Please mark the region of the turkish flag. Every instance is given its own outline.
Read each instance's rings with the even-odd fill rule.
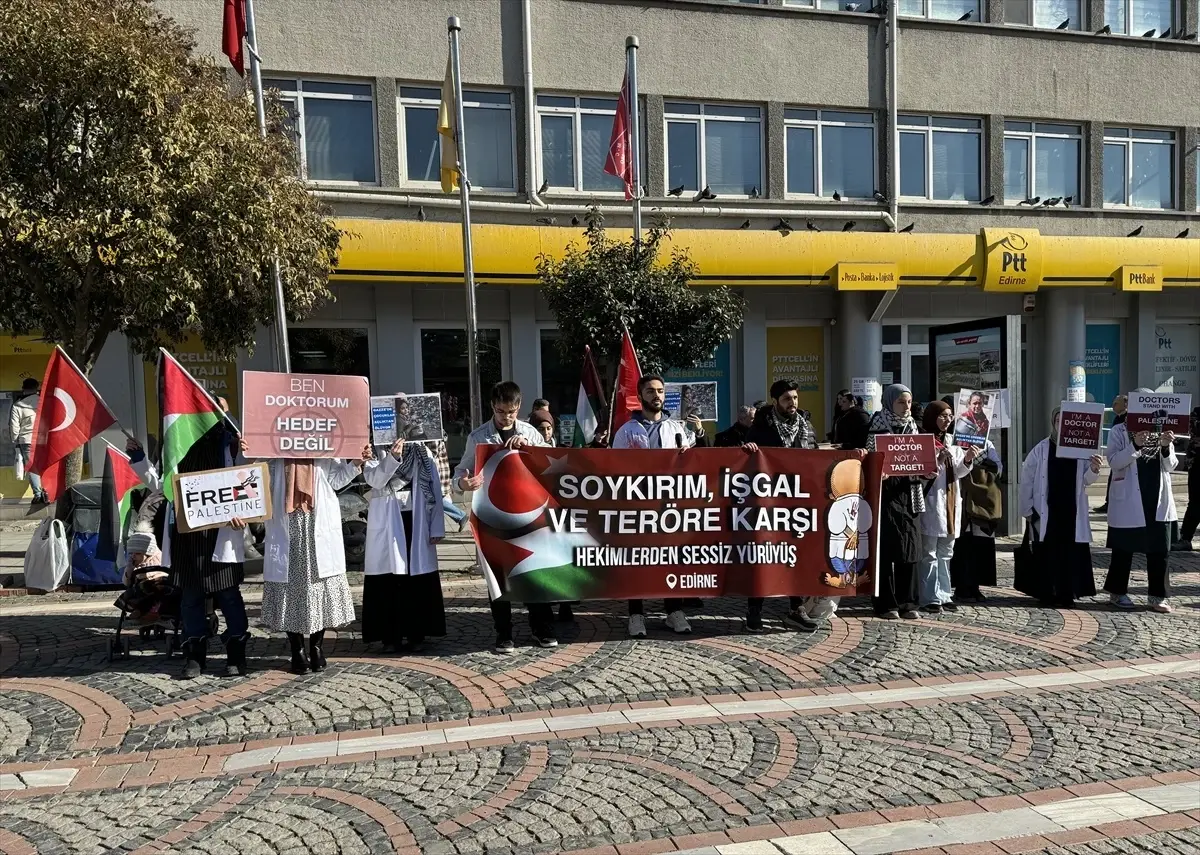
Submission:
[[[245,73],[243,47],[243,41],[247,32],[246,19],[245,0],[225,0],[224,5],[222,35],[222,51],[228,58],[232,66],[242,77]]]
[[[616,379],[614,399],[614,411],[611,416],[613,434],[630,419],[632,410],[639,408],[637,383],[642,374],[636,352],[629,332],[627,328],[623,332],[621,358]]]
[[[628,74],[626,72],[620,93],[618,105],[613,124],[608,155],[603,170],[606,173],[623,180],[625,187],[625,200],[630,201],[635,198],[637,188],[634,181],[630,113],[630,98]]]
[[[34,424],[34,443],[28,470],[44,477],[43,486],[50,501],[55,501],[65,488],[65,467],[61,463],[69,454],[115,423],[116,419],[84,375],[60,348],[56,348],[49,361],[41,388]]]

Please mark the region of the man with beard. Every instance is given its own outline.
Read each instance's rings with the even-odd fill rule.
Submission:
[[[632,417],[614,435],[611,447],[615,449],[681,449],[708,445],[699,415],[689,416],[686,423],[671,418],[664,409],[665,385],[661,375],[646,375],[639,379],[637,387],[641,409],[633,412]],[[676,633],[691,633],[691,627],[683,610],[684,598],[665,598],[663,607],[667,626]],[[630,600],[629,634],[631,638],[643,638],[647,635],[644,617],[644,604],[642,600]]]
[[[759,409],[742,448],[749,453],[757,453],[760,448],[793,448],[813,450],[817,448],[816,435],[811,425],[800,412],[798,404],[798,383],[791,380],[777,380],[769,390],[772,403]],[[819,624],[806,613],[805,597],[790,597],[790,610],[785,620],[788,625],[803,632],[814,632]],[[764,597],[748,598],[745,628],[748,632],[757,633],[763,631],[762,614]],[[824,600],[832,598],[814,598],[814,600]]]

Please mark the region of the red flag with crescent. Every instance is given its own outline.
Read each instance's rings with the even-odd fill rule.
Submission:
[[[115,417],[84,375],[60,347],[56,347],[46,368],[34,424],[34,443],[28,468],[30,472],[41,475],[49,501],[54,501],[65,489],[65,467],[60,464],[72,452],[117,422]]]

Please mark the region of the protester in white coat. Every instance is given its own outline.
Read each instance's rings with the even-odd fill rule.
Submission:
[[[1137,608],[1127,594],[1133,555],[1138,552],[1146,555],[1150,609],[1162,613],[1170,613],[1168,560],[1170,552],[1171,523],[1178,519],[1172,488],[1171,475],[1178,463],[1174,447],[1174,435],[1170,430],[1157,435],[1144,431],[1130,435],[1127,422],[1112,428],[1106,452],[1112,472],[1108,501],[1108,545],[1112,552],[1110,567],[1104,586],[1114,607],[1127,610]]]
[[[1088,510],[1087,487],[1097,481],[1103,459],[1097,454],[1087,460],[1058,457],[1056,441],[1060,411],[1056,408],[1052,415],[1052,431],[1050,437],[1039,442],[1025,459],[1020,479],[1019,514],[1025,519],[1033,560],[1031,567],[1018,566],[1014,584],[1016,589],[1036,598],[1046,605],[1061,608],[1073,608],[1075,599],[1096,594],[1090,545],[1092,535]]]
[[[370,486],[361,636],[364,642],[381,641],[385,652],[399,651],[408,639],[407,651],[420,652],[427,636],[445,636],[446,626],[436,547],[446,534],[440,480],[428,444],[398,440],[381,459],[376,459],[370,446],[365,448],[364,478]]]
[[[934,434],[941,444],[938,453],[938,474],[925,488],[925,508],[920,520],[922,535],[922,559],[917,566],[919,604],[924,611],[936,614],[946,611],[957,611],[957,606],[952,600],[950,566],[955,541],[961,529],[962,501],[958,480],[967,475],[976,456],[975,448],[963,449],[953,445],[953,435],[950,431],[954,421],[951,408],[942,401],[933,401],[925,409],[923,415],[924,432]]]
[[[275,631],[287,632],[292,654],[291,668],[294,673],[324,670],[326,661],[322,647],[325,629],[347,625],[356,618],[347,579],[340,506],[335,492],[352,482],[363,461],[273,459],[270,464],[273,515],[266,523],[264,566],[264,589],[261,609],[262,621]],[[307,634],[310,647],[306,658],[303,641]]]

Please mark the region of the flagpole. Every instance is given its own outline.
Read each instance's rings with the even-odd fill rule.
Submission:
[[[465,126],[463,104],[460,53],[460,41],[461,25],[458,16],[452,16],[447,21],[451,61],[455,119],[455,138],[462,223],[462,235],[464,266],[464,282],[466,293],[468,372],[470,395],[470,416],[472,429],[482,424],[482,407],[477,346],[477,331],[476,300],[470,214],[470,186],[464,130]]]
[[[640,246],[642,229],[642,186],[640,168],[640,123],[638,93],[637,62],[637,51],[640,43],[636,36],[628,36],[626,40],[626,57],[629,86],[630,142],[634,188],[632,207],[633,211],[633,231],[635,248]]]
[[[264,97],[261,72],[261,62],[258,50],[254,9],[254,0],[245,0],[246,28],[246,40],[250,55],[251,78],[260,137],[265,140],[267,135]],[[272,257],[272,273],[274,289],[276,336],[276,368],[285,373],[290,373],[290,360],[283,288],[279,262],[277,254]]]

